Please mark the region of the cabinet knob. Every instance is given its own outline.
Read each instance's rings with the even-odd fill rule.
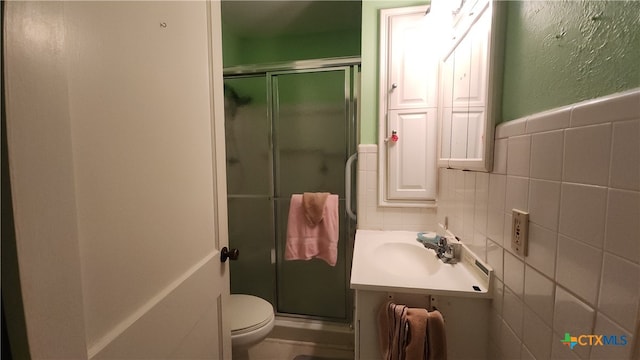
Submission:
[[[392,130],[392,135],[384,140],[387,142],[391,141],[393,143],[397,142],[399,139],[398,135],[396,130]]]
[[[399,86],[398,85],[397,83],[393,83],[391,87],[393,88],[391,89],[395,89]]]

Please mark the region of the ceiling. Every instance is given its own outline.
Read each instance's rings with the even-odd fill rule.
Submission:
[[[268,0],[256,1],[234,0],[222,0],[222,19],[224,26],[238,36],[249,37],[269,37],[283,35],[300,35],[350,29],[359,29],[361,25],[361,0],[343,0],[339,1],[319,0],[296,0],[272,1]]]

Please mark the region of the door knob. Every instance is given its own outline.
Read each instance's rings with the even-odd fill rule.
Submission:
[[[226,262],[227,259],[236,260],[238,259],[239,255],[239,250],[234,248],[230,249],[226,248],[228,247],[223,247],[221,251],[220,260],[222,262]]]

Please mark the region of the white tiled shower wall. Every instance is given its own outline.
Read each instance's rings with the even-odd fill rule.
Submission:
[[[437,218],[435,209],[379,207],[377,201],[377,145],[360,145],[358,167],[358,227],[364,229],[420,231],[434,229],[448,217],[449,228],[494,268],[496,275],[490,329],[490,359],[527,359],[565,358],[572,359],[627,359],[637,356],[640,313],[640,89],[572,105],[501,124],[496,130],[494,168],[492,173],[440,169]],[[510,248],[511,212],[513,207],[530,212],[529,248],[527,258],[516,256]],[[573,336],[583,334],[626,335],[628,342],[626,346],[565,347],[560,341],[567,331]]]
[[[493,267],[496,275],[490,329],[490,359],[539,359],[558,358],[581,359],[628,359],[639,355],[637,351],[640,319],[640,89],[580,103],[501,124],[496,130],[494,172],[486,173],[445,169],[439,169],[439,180],[437,222],[442,224],[446,215],[450,229]],[[510,247],[511,212],[513,208],[529,211],[530,217],[528,257],[516,256]],[[627,346],[576,346],[573,351],[560,342],[566,332],[574,336],[583,334],[626,335],[628,342]],[[372,185],[367,182],[367,195]]]

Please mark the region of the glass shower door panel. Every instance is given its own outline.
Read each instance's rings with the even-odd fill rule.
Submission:
[[[347,156],[347,138],[349,126],[347,99],[349,94],[347,87],[347,72],[343,70],[289,73],[276,75],[272,78],[275,101],[274,125],[275,141],[274,157],[276,162],[276,197],[278,253],[277,277],[278,281],[277,294],[277,310],[281,313],[308,315],[343,320],[347,319],[346,302],[346,226],[347,222],[344,206],[344,169]],[[340,232],[338,246],[338,262],[334,268],[322,260],[314,259],[307,261],[284,261],[288,214],[291,195],[304,192],[327,192],[339,195],[339,212]]]
[[[225,109],[225,131],[227,166],[227,187],[229,195],[270,195],[272,191],[272,178],[271,143],[270,139],[271,129],[268,113],[266,76],[254,77],[229,78],[224,80]]]
[[[273,206],[273,174],[271,146],[271,127],[267,94],[266,75],[258,76],[226,78],[224,82],[225,108],[225,130],[227,169],[229,248],[239,248],[240,255],[237,261],[230,262],[230,287],[232,293],[241,293],[259,296],[275,305],[276,274],[271,252],[275,247],[275,236]]]
[[[329,192],[344,197],[344,168],[347,156],[348,109],[346,105],[345,82],[346,71],[341,70],[283,74],[274,76],[274,95],[276,99],[275,131],[276,137],[277,184],[276,193],[278,197],[290,197],[293,193],[314,192]]]
[[[238,260],[230,262],[230,281],[231,293],[249,294],[258,296],[270,302],[275,306],[275,297],[276,279],[275,266],[271,260],[271,250],[274,246],[273,200],[265,196],[264,198],[228,198],[229,240],[229,246],[241,250]]]
[[[284,260],[284,248],[286,241],[286,230],[290,199],[278,199],[276,203],[280,239],[277,264],[278,284],[277,310],[281,313],[331,318],[337,321],[347,321],[346,286],[346,239],[345,222],[341,217],[340,226],[337,263],[333,268],[323,260],[317,259],[305,260]],[[339,206],[340,215],[345,212],[344,201],[340,199]]]

